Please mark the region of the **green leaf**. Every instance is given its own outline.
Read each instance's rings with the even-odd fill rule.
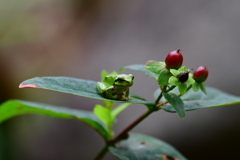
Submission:
[[[158,78],[158,74],[152,72],[148,70],[143,66],[145,65],[139,64],[133,64],[135,65],[131,65],[125,66],[119,69],[121,71],[122,71],[126,69],[127,69],[135,70],[143,72],[148,76],[157,80]]]
[[[118,145],[117,143],[117,147],[109,147],[110,152],[120,159],[121,160],[171,160],[169,159],[174,160],[174,158],[178,159],[179,160],[185,160],[187,159],[173,147],[165,142],[162,141],[158,139],[145,135],[141,134],[131,133],[129,138],[127,140],[121,141]]]
[[[179,70],[174,69],[170,69],[170,71],[175,77],[179,77],[177,76],[182,72],[177,71]]]
[[[140,104],[151,105],[154,103],[146,101],[138,99],[132,97],[130,100],[126,101],[113,100],[105,98],[98,93],[97,90],[96,83],[98,82],[86,80],[73,78],[67,77],[34,77],[36,78],[29,79],[21,83],[19,87],[22,88],[39,88],[44,89],[61,92],[76,95],[95,99],[112,101],[120,103],[133,103]]]
[[[118,72],[114,71],[110,73],[109,74],[106,70],[102,70],[101,74],[101,78],[102,80],[108,75],[117,75],[117,73]]]
[[[177,86],[182,82],[179,82],[177,78],[173,76],[172,75],[169,79],[169,83],[175,86]]]
[[[137,95],[135,95],[130,93],[129,95],[131,100],[133,98],[143,100],[145,101],[145,99]]]
[[[111,127],[114,121],[113,116],[112,118],[111,112],[107,109],[103,107],[100,105],[95,105],[94,110],[94,114],[105,124],[109,127]]]
[[[164,69],[160,72],[158,79],[158,84],[161,85],[168,85],[169,78],[173,75],[168,71],[170,70]]]
[[[199,82],[198,84],[197,82],[192,85],[193,91],[195,91],[195,92],[199,90],[200,88]]]
[[[165,70],[165,62],[162,62],[152,60],[148,61],[145,65],[145,68],[150,71],[154,73],[159,74],[164,68]]]
[[[109,74],[106,70],[102,70],[101,74],[101,78],[102,80]]]
[[[190,76],[186,82],[186,83],[190,84],[194,84],[195,82],[195,80]]]
[[[0,105],[0,123],[13,117],[18,115],[29,114],[40,114],[44,115],[58,118],[71,119],[76,119],[81,121],[97,131],[102,137],[106,139],[108,135],[106,129],[106,127],[92,112],[66,108],[62,107],[44,104],[32,102],[17,100],[10,100]]]
[[[175,94],[171,93],[163,93],[163,95],[167,101],[168,101],[178,114],[180,118],[184,119],[185,115],[185,107],[183,102],[181,98]]]
[[[130,103],[125,103],[123,104],[122,104],[116,107],[111,113],[113,118],[115,119],[116,116],[130,105]]]
[[[188,111],[197,110],[195,109],[209,108],[225,106],[232,105],[240,103],[240,97],[238,96],[231,95],[229,94],[214,88],[210,87],[206,87],[207,95],[205,94],[201,91],[194,92],[193,90],[190,90],[182,96],[181,97],[185,105],[185,110]],[[174,108],[169,104],[165,104],[167,105],[162,106],[162,110],[163,109],[168,112],[176,112]],[[157,89],[154,94],[155,96],[161,92],[159,91],[161,90]]]
[[[205,89],[204,83],[200,83],[200,89],[201,89],[203,93],[207,94],[206,87]]]
[[[115,103],[116,102],[112,101],[102,100],[103,104],[107,109],[111,111]]]
[[[187,66],[182,66],[177,70],[180,72],[187,72],[188,71],[186,67]]]
[[[182,83],[180,82],[178,86],[178,89],[181,95],[185,94],[187,90],[187,84],[186,83]]]

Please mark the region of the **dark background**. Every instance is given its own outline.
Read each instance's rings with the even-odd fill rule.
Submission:
[[[239,86],[240,30],[240,1],[235,0],[229,1],[198,0],[174,1],[135,0],[129,1],[117,0],[113,1],[107,0],[2,0],[0,4],[0,97],[1,103],[9,99],[21,99],[87,110],[92,110],[94,105],[101,102],[96,100],[44,90],[30,89],[18,89],[19,83],[27,79],[39,76],[65,76],[100,81],[100,70],[104,69],[110,72],[126,65],[133,64],[143,64],[149,60],[164,61],[166,54],[172,50],[181,49],[184,57],[184,65],[196,69],[199,65],[207,66],[210,72],[206,85],[214,87],[234,95],[240,95]],[[175,114],[162,111],[153,114],[132,131],[139,132],[153,136],[169,143],[178,149],[187,159],[202,160],[212,160],[239,159],[240,109],[238,105],[217,108],[213,108],[187,112],[186,118],[182,120]],[[0,160],[85,160],[92,159],[105,144],[99,135],[86,125],[77,121],[58,119],[37,115],[26,115],[13,118],[0,125]],[[158,87],[154,80],[147,77],[141,72],[127,70],[123,73],[131,73],[135,75],[135,83],[131,91],[151,101],[154,90]],[[132,105],[119,115],[115,130],[117,134],[131,122],[145,111],[145,107],[141,105]],[[108,154],[104,160],[117,159]]]

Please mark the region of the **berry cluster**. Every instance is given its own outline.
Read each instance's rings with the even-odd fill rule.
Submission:
[[[194,75],[190,74],[190,70],[187,70],[185,66],[182,67],[183,59],[183,57],[179,50],[177,50],[169,53],[166,58],[165,61],[166,68],[176,77],[174,78],[169,77],[171,78],[169,79],[173,79],[168,82],[171,84],[179,87],[184,86],[182,90],[181,89],[179,90],[181,94],[184,94],[185,93],[187,89],[187,85],[183,85],[184,83],[188,83],[191,85],[192,85],[194,91],[198,91],[200,89],[205,93],[206,93],[205,86],[204,88],[203,82],[207,79],[208,75],[208,71],[206,67],[201,66],[196,69],[193,74]],[[189,80],[192,78],[193,78],[193,80]],[[177,81],[176,79],[177,77]]]
[[[145,68],[151,71],[152,72],[159,74],[157,80],[159,85],[162,86],[168,87],[169,84],[173,86],[172,88],[174,88],[174,86],[178,86],[178,90],[182,96],[188,90],[192,87],[194,91],[198,91],[200,88],[206,95],[206,91],[203,82],[207,79],[208,75],[208,71],[206,67],[201,66],[196,69],[192,75],[190,72],[191,70],[186,68],[186,66],[182,66],[183,61],[183,57],[179,49],[171,52],[166,56],[165,62],[149,61],[146,63]]]

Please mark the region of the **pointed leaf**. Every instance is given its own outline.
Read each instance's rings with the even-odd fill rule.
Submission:
[[[113,113],[111,113],[113,118],[115,119],[115,117],[130,105],[130,103],[125,103],[123,104],[122,104],[116,107],[112,112]]]
[[[180,72],[187,72],[187,70],[186,66],[182,66],[177,70]]]
[[[199,109],[206,108],[218,107],[231,105],[240,103],[240,97],[238,96],[231,95],[229,94],[214,88],[210,87],[206,87],[207,95],[205,94],[200,90],[196,92],[195,92],[192,90],[190,90],[182,96],[181,97],[185,105],[185,110],[188,111]],[[176,112],[174,108],[171,105],[167,104],[161,107],[163,109],[168,112]],[[159,91],[161,90],[157,90],[154,95],[156,95],[161,92]]]
[[[139,64],[133,64],[135,65],[131,65],[125,66],[119,69],[121,71],[126,70],[124,69],[128,69],[135,70],[143,72],[148,76],[157,80],[158,76],[159,75],[148,70],[143,66],[145,65]]]
[[[10,100],[0,105],[0,123],[6,120],[18,115],[29,114],[40,114],[44,115],[58,118],[71,119],[76,119],[81,121],[88,125],[92,128],[96,130],[100,135],[106,139],[107,137],[106,127],[92,112],[66,108],[62,107],[44,104],[32,102],[17,100]]]
[[[175,77],[179,77],[178,76],[181,72],[175,69],[170,69],[170,71]]]
[[[162,62],[152,60],[148,61],[145,65],[145,68],[150,71],[154,73],[159,74],[164,68],[165,70],[165,62]]]
[[[134,97],[127,101],[123,101],[107,99],[100,95],[97,91],[96,82],[87,80],[79,79],[67,77],[34,77],[36,78],[29,79],[21,83],[19,87],[22,88],[38,88],[56,91],[75,95],[91,98],[95,99],[112,101],[122,103],[133,103],[140,104],[151,105],[154,103],[146,101],[134,98]]]
[[[187,159],[173,147],[165,142],[162,141],[158,139],[145,135],[141,134],[131,133],[129,138],[126,140],[120,142],[117,146],[118,147],[109,147],[110,152],[116,156],[121,160],[185,160]]]
[[[158,84],[161,85],[168,85],[169,81],[168,83],[170,77],[172,76],[172,75],[169,70],[165,69],[163,69],[160,73],[158,79]]]
[[[205,89],[204,83],[200,83],[200,89],[201,89],[203,93],[207,94],[206,87]]]
[[[168,101],[178,114],[180,118],[184,119],[185,115],[185,107],[183,102],[180,97],[175,94],[171,93],[163,93],[164,98]]]

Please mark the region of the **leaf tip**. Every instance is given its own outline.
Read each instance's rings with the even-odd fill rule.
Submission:
[[[21,83],[19,86],[19,88],[37,88],[37,86],[33,84],[27,84]]]
[[[178,116],[182,119],[185,119],[186,113],[185,111],[183,114],[182,114]]]
[[[119,68],[119,71],[124,71],[126,69],[122,67],[123,68]]]
[[[145,65],[147,65],[153,62],[155,60],[150,60],[146,62]]]
[[[171,155],[162,155],[161,157],[165,160],[180,160],[178,158],[170,156]]]

